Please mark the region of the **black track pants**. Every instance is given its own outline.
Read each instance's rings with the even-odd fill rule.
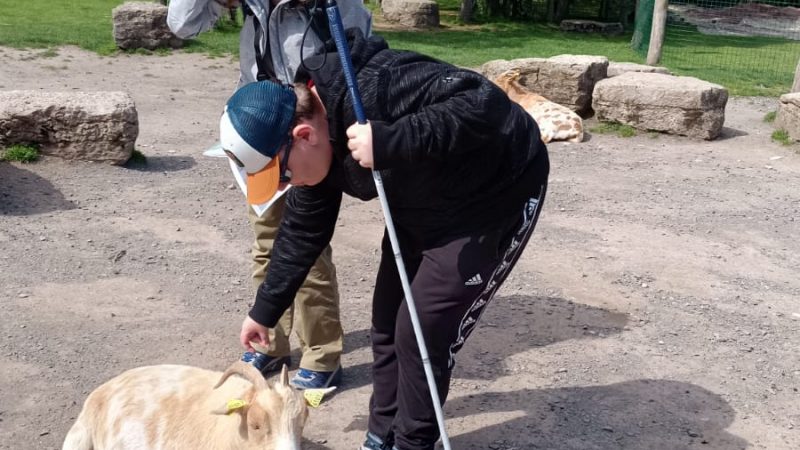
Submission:
[[[494,227],[427,248],[407,248],[410,241],[399,236],[415,302],[441,401],[446,399],[454,357],[474,328],[483,311],[518,259],[534,229],[546,191],[546,174],[541,188],[520,209],[519,214],[499,222]],[[424,370],[389,240],[385,234],[382,247],[383,252],[374,292],[371,335],[374,358],[373,369],[373,393],[370,404],[369,431],[402,450],[433,449],[439,433]]]

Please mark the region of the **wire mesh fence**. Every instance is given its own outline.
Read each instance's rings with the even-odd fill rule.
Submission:
[[[724,73],[724,79],[732,76],[752,86],[750,94],[788,92],[800,54],[800,0],[777,0],[755,1],[725,0],[669,0],[667,22],[661,64],[677,72],[690,74],[701,67],[705,74]],[[648,50],[654,0],[639,0],[632,42],[633,48],[642,55],[646,55]]]

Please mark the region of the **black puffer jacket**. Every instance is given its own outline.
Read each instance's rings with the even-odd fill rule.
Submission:
[[[402,235],[430,244],[488,225],[516,213],[542,182],[533,166],[534,156],[546,150],[540,139],[538,128],[529,115],[482,75],[411,52],[390,50],[380,37],[364,38],[358,31],[349,31],[352,58],[366,114],[372,126],[375,167],[382,175],[387,198],[396,226]],[[276,241],[265,281],[260,287],[250,316],[259,323],[272,328],[290,304],[314,262],[331,239],[337,218],[343,192],[364,200],[375,198],[377,194],[371,171],[360,167],[347,150],[346,128],[357,121],[337,54],[329,53],[323,67],[313,72],[298,71],[298,81],[312,78],[328,115],[334,159],[330,174],[317,186],[289,190],[286,209]],[[319,67],[323,55],[307,59],[307,67]]]

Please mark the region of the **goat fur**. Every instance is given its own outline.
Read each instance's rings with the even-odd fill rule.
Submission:
[[[127,371],[103,384],[89,395],[77,420],[66,436],[62,450],[147,449],[193,450],[204,449],[224,450],[231,449],[292,450],[300,448],[301,435],[308,413],[307,406],[301,394],[289,386],[287,372],[284,366],[279,383],[269,386],[258,371],[245,363],[237,362],[224,373],[185,366],[165,365],[142,367]],[[229,412],[226,406],[230,399],[243,399],[248,406]],[[231,377],[234,373],[248,378]]]

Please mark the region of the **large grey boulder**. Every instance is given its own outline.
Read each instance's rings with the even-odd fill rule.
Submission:
[[[724,122],[728,91],[721,86],[691,77],[679,77],[655,73],[628,72],[618,76],[600,81],[596,84],[593,95],[593,106],[598,120],[623,123],[642,130],[652,130],[710,140],[715,138],[720,134]]]
[[[667,68],[663,67],[646,65],[627,62],[610,62],[608,67],[607,74],[608,77],[612,77],[620,75],[623,73],[632,72],[659,73],[670,75],[672,74]]]
[[[796,141],[800,142],[800,92],[781,95],[779,102],[779,106],[774,125],[778,128],[786,130],[791,138]]]
[[[15,144],[38,144],[43,153],[64,158],[106,162],[113,164],[124,164],[131,156],[138,133],[138,116],[132,98],[125,92],[49,92],[16,90],[12,91],[0,91],[0,148]]]
[[[383,0],[381,3],[381,8],[384,18],[388,21],[396,23],[405,27],[414,28],[433,28],[440,25],[438,4],[432,0]]]
[[[606,77],[608,65],[608,58],[600,56],[572,55],[560,55],[549,58],[526,58],[511,60],[496,60],[490,61],[481,66],[478,71],[488,78],[492,80],[505,71],[511,69],[519,70],[521,75],[519,82],[528,89],[547,98],[552,101],[567,107],[584,117],[591,115],[592,109],[592,94],[595,84]]]
[[[166,20],[168,7],[157,3],[131,2],[118,6],[112,10],[114,38],[117,46],[122,49],[130,49],[143,48],[151,50],[164,47],[179,48],[183,46],[183,40],[174,35],[169,29]]]

